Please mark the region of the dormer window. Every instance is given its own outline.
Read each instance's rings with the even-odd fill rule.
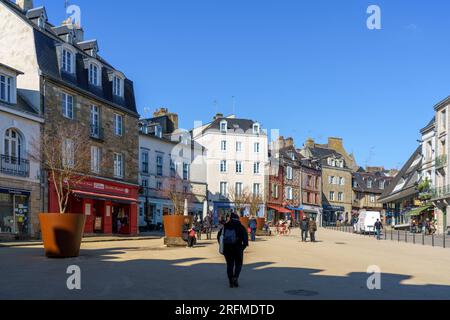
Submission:
[[[256,135],[260,134],[260,125],[257,123],[256,122],[253,126],[253,134],[257,134]]]
[[[114,75],[113,78],[113,93],[114,95],[119,97],[123,97],[123,79],[120,77],[116,75]]]
[[[155,128],[155,136],[159,138],[162,138],[162,127],[158,125]]]
[[[14,78],[6,75],[0,74],[0,100],[9,103],[15,103],[15,95],[16,95],[15,91]]]
[[[100,72],[99,68],[96,64],[92,63],[90,63],[89,66],[89,83],[96,86],[99,86]]]
[[[223,120],[225,121],[221,121],[220,126],[220,131],[223,133],[227,133],[228,125],[227,121]]]
[[[39,28],[42,29],[46,28],[45,27],[46,20],[44,16],[40,16],[42,17],[38,18],[38,23],[37,23]]]
[[[62,70],[68,73],[72,74],[74,70],[74,56],[73,52],[66,48],[63,48],[62,51]]]

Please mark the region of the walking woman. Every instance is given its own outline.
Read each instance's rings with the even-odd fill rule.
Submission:
[[[221,248],[222,252],[225,257],[227,265],[227,272],[230,288],[235,288],[239,287],[239,278],[243,265],[244,251],[248,246],[248,235],[247,231],[240,221],[239,216],[234,213],[228,216],[227,216],[225,224],[218,234],[218,241]]]

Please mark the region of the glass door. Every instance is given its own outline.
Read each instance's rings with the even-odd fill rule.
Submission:
[[[14,231],[14,220],[13,201],[12,196],[8,193],[0,193],[0,233],[13,233]]]
[[[23,234],[27,233],[29,213],[29,197],[21,195],[13,195],[14,215],[14,233]]]

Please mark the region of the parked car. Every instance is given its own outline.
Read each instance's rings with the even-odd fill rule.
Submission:
[[[354,229],[355,233],[362,233],[360,234],[369,233],[374,233],[375,231],[375,224],[379,219],[381,222],[381,213],[376,211],[370,211],[362,210],[360,213],[357,221],[354,225]]]

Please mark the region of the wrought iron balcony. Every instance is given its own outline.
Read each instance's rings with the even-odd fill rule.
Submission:
[[[90,128],[90,137],[94,139],[100,140],[104,140],[104,132],[103,128],[102,128],[98,125],[91,125]]]
[[[4,155],[0,155],[0,173],[13,176],[24,177],[29,177],[30,171],[30,164],[28,160],[22,158],[18,158]]]
[[[436,157],[435,165],[436,169],[440,169],[445,167],[447,164],[447,155],[443,154],[445,155],[443,155]]]
[[[430,194],[431,192],[431,198],[434,200],[442,199],[445,198],[450,197],[450,185],[447,185],[447,186],[436,188],[431,189]]]

